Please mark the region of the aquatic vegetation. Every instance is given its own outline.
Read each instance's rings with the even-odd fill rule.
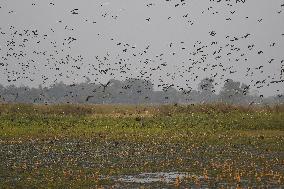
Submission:
[[[157,111],[164,107],[154,106],[109,106],[105,107],[100,106],[101,110],[96,113],[97,106],[81,106],[81,114],[76,113],[76,107],[66,106],[70,113],[59,113],[58,110],[68,112],[63,105],[52,106],[16,105],[0,105],[0,184],[1,188],[33,187],[46,188],[62,187],[81,188],[138,188],[142,186],[151,188],[160,187],[201,188],[218,188],[225,187],[243,188],[264,186],[270,188],[283,187],[284,179],[283,169],[284,155],[284,111],[257,107],[255,109],[243,107],[233,107],[222,105],[211,106],[207,105],[194,107],[190,106],[168,106],[166,111]]]

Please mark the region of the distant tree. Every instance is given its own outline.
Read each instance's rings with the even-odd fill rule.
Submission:
[[[0,102],[6,101],[5,100],[5,98],[3,96],[5,89],[5,87],[4,86],[0,84]]]
[[[123,84],[122,88],[126,98],[127,98],[127,103],[135,104],[140,103],[144,103],[149,102],[150,99],[153,92],[153,85],[150,81],[142,79],[132,78],[131,78],[124,81]]]
[[[49,101],[49,102],[54,103],[66,103],[66,97],[65,99],[67,92],[67,85],[65,84],[61,81],[60,83],[57,83],[52,86],[45,92],[47,97],[48,97]]]
[[[32,103],[31,99],[30,98],[29,87],[23,86],[21,86],[17,88],[17,92],[18,96],[16,100],[15,98],[15,102],[26,103]]]
[[[179,95],[177,91],[174,87],[172,87],[172,86],[168,88],[162,91],[164,91],[164,100],[163,98],[164,103],[171,104],[176,104],[179,100]]]
[[[111,79],[110,81],[109,79],[109,87],[107,87],[107,91],[111,94],[110,99],[111,97],[111,103],[122,103],[127,101],[126,97],[124,96],[126,95],[124,90],[123,87],[123,82],[115,79]]]
[[[18,88],[14,85],[10,85],[6,87],[5,88],[3,92],[2,98],[5,99],[5,102],[16,102],[16,101],[18,97]]]
[[[179,102],[182,103],[188,104],[192,104],[196,103],[200,101],[200,94],[199,94],[200,92],[195,90],[189,89],[191,90],[184,90],[180,92],[179,93]]]
[[[242,104],[247,103],[248,96],[249,90],[249,86],[245,84],[240,85],[242,84],[239,82],[233,81],[232,79],[228,79],[225,83],[219,95],[221,101],[224,102],[232,104]]]
[[[198,90],[203,93],[207,93],[211,94],[214,93],[214,83],[213,85],[214,80],[209,78],[205,78],[201,80],[198,86]]]
[[[174,104],[179,102],[180,95],[178,91],[172,86],[164,86],[163,90],[161,91],[153,91],[152,97],[151,99],[151,103],[160,104]]]
[[[200,99],[202,103],[208,103],[213,102],[216,98],[214,87],[214,80],[210,78],[205,78],[201,80],[198,86],[198,90],[200,94]]]

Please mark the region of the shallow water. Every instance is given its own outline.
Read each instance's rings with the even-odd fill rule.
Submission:
[[[147,184],[155,182],[162,182],[171,183],[175,182],[177,178],[182,179],[186,177],[190,176],[189,173],[173,172],[158,172],[154,173],[144,173],[136,175],[125,175],[120,178],[117,179],[117,181],[123,182],[134,183]]]

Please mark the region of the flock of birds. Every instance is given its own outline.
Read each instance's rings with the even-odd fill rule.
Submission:
[[[23,29],[10,23],[8,29],[0,24],[0,72],[1,80],[6,79],[8,84],[21,83],[25,82],[31,83],[40,81],[44,86],[64,80],[72,81],[71,85],[78,83],[78,78],[91,78],[92,82],[101,84],[104,90],[108,87],[109,83],[103,84],[104,80],[111,78],[118,79],[138,78],[148,80],[153,80],[157,87],[165,89],[174,87],[181,91],[192,89],[192,83],[201,80],[204,75],[214,81],[216,86],[221,85],[217,81],[226,81],[238,74],[244,74],[249,87],[256,89],[268,88],[271,84],[280,86],[276,93],[283,93],[284,79],[284,57],[272,57],[267,59],[265,51],[259,48],[252,40],[253,33],[245,33],[237,35],[227,35],[217,39],[218,31],[214,30],[208,31],[207,36],[208,40],[197,40],[193,43],[189,43],[185,40],[181,41],[173,41],[166,44],[165,49],[157,53],[151,42],[143,46],[116,37],[106,36],[102,33],[95,33],[96,37],[106,39],[114,51],[106,50],[105,54],[95,55],[91,61],[82,54],[72,53],[81,37],[71,33],[77,31],[76,27],[69,25],[61,19],[56,22],[62,25],[60,30],[51,26],[47,32],[39,29]],[[202,9],[199,15],[208,14],[212,16],[222,14],[215,8],[223,5],[228,13],[223,19],[230,22],[237,13],[236,5],[241,4],[245,5],[247,0],[210,0],[207,7]],[[148,3],[144,3],[146,8],[150,9],[163,3],[167,3],[174,9],[187,9],[191,6],[191,0],[165,0]],[[189,27],[194,27],[198,22],[191,13],[189,8],[188,13],[184,14],[179,18],[169,15],[165,20],[181,19]],[[105,7],[109,6],[111,2],[97,3],[102,10],[101,19],[108,19],[117,20],[121,19],[120,15],[105,11]],[[284,40],[284,30],[278,35],[279,41],[271,41],[266,48],[282,48],[280,40]],[[249,56],[259,56],[264,62],[255,66],[250,63]],[[74,8],[69,11],[70,16],[79,17],[83,14],[79,8]],[[6,12],[9,16],[17,12],[9,9],[0,3],[0,12]],[[275,14],[283,18],[284,2],[275,10]],[[269,75],[266,74],[266,69],[273,64],[276,65],[278,70]],[[67,33],[62,40],[53,37],[63,30]],[[82,16],[83,22],[94,24],[100,22],[89,19]],[[246,65],[245,72],[239,73],[238,65]],[[180,60],[181,64],[177,65],[171,64],[170,60]],[[56,7],[56,1],[49,2],[46,6]],[[149,16],[145,18],[144,22],[151,23],[153,18]],[[254,21],[259,24],[263,23],[264,18],[260,18]],[[34,1],[31,6],[38,7],[38,2]],[[119,12],[127,11],[124,7]],[[244,19],[250,19],[247,15]]]

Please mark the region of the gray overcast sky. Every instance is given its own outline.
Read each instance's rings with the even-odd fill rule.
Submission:
[[[10,84],[36,86],[40,84],[48,85],[61,81],[68,83],[76,83],[85,81],[88,76],[92,82],[105,82],[111,78],[123,80],[129,77],[139,77],[151,80],[156,86],[161,83],[175,84],[186,89],[189,87],[196,88],[196,84],[205,77],[214,77],[218,89],[222,86],[225,79],[230,78],[251,85],[252,89],[266,95],[284,93],[284,83],[269,83],[284,79],[284,29],[284,0],[248,0],[244,3],[238,3],[234,0],[229,1],[197,0],[172,1],[158,0],[107,0],[103,1],[87,0],[24,0],[0,0],[0,83],[5,85]],[[78,9],[76,14],[70,13],[74,9]],[[110,68],[106,73],[100,71]]]

